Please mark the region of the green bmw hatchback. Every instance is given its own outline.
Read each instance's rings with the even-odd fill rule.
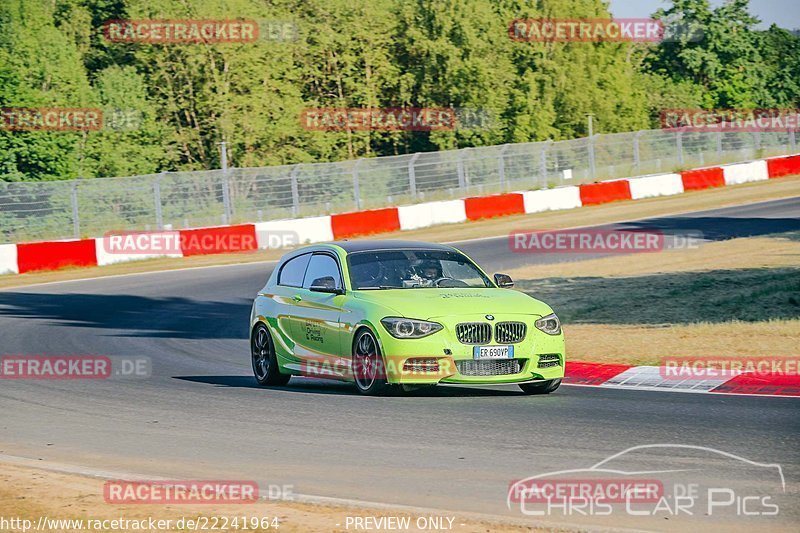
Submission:
[[[420,242],[358,240],[312,245],[296,249],[283,257],[253,303],[250,322],[251,359],[255,377],[261,385],[285,385],[293,375],[351,381],[361,394],[376,395],[394,386],[410,389],[442,383],[480,385],[516,383],[527,394],[547,394],[557,389],[563,379],[565,360],[564,339],[559,319],[548,305],[512,288],[514,282],[506,275],[496,273],[492,279],[462,252],[450,246]]]

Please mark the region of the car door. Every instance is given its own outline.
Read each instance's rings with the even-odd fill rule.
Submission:
[[[293,323],[293,336],[295,340],[295,353],[305,366],[308,374],[318,373],[323,376],[340,377],[346,374],[350,361],[340,358],[342,329],[341,318],[342,307],[346,299],[346,295],[327,292],[319,292],[310,289],[316,284],[339,290],[343,288],[341,269],[337,259],[334,254],[326,252],[315,252],[311,258],[305,273],[302,289],[295,295],[296,319]]]
[[[301,299],[302,286],[306,270],[312,254],[310,252],[289,259],[280,266],[277,278],[277,283],[271,296],[275,307],[275,317],[277,325],[277,335],[273,336],[279,353],[287,355],[290,359],[283,364],[298,371],[300,362],[296,354],[296,325],[302,318],[303,309],[297,305]]]

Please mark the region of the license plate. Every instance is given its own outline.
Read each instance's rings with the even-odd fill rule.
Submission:
[[[514,357],[514,347],[510,345],[506,346],[477,346],[473,347],[473,359],[508,359]]]

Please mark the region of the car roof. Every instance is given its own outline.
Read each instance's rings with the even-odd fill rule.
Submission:
[[[332,251],[337,247],[344,250],[346,254],[361,252],[392,250],[423,250],[446,251],[459,251],[452,247],[436,243],[430,243],[422,241],[400,240],[358,240],[352,241],[344,240],[306,245],[295,249],[283,255],[279,261],[281,264],[295,257],[310,253],[326,251]]]
[[[452,247],[442,244],[419,241],[403,240],[342,240],[328,243],[340,247],[348,253],[387,250],[396,250],[400,249],[407,250],[432,250],[453,251]]]

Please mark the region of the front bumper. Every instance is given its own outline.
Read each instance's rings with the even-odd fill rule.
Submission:
[[[534,323],[541,316],[537,315],[496,315],[492,324],[507,321],[523,321],[527,327],[525,338],[520,342],[514,344],[514,359],[475,360],[473,356],[473,345],[459,342],[455,333],[456,324],[464,322],[486,322],[485,315],[461,316],[450,318],[431,318],[444,326],[441,331],[420,339],[396,339],[383,329],[379,333],[388,382],[398,384],[434,384],[438,383],[487,384],[518,383],[537,380],[563,379],[565,362],[564,335],[549,335],[535,328]],[[492,340],[487,345],[496,346],[501,344]]]

